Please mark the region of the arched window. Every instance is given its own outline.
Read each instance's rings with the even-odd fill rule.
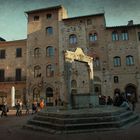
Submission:
[[[113,59],[115,60],[113,60],[114,62],[114,67],[118,67],[121,66],[121,58],[119,56],[115,56]]]
[[[34,51],[34,56],[35,58],[39,57],[41,53],[40,52],[40,48],[35,48]]]
[[[36,86],[33,90],[33,100],[39,101],[40,99],[40,92],[38,88]]]
[[[128,40],[128,33],[125,29],[124,32],[123,30],[121,34],[122,40]]]
[[[89,34],[89,40],[90,42],[94,42],[97,41],[97,33],[93,33],[95,34]]]
[[[73,34],[69,36],[69,43],[72,44],[76,44],[77,42],[77,36],[74,34]]]
[[[48,35],[52,35],[53,33],[53,27],[46,27],[46,34]]]
[[[127,56],[126,57],[126,65],[131,66],[129,65],[134,65],[134,60],[133,56],[129,55]]]
[[[112,34],[112,39],[113,41],[118,40],[119,40],[119,37],[117,31],[113,31]]]
[[[73,88],[77,88],[77,84],[76,80],[72,80],[71,83],[71,87]]]
[[[41,67],[38,65],[34,67],[34,77],[36,77],[34,78],[41,77]]]
[[[76,80],[72,80],[71,83],[71,94],[76,94],[77,92],[77,81]]]
[[[52,46],[48,46],[46,49],[46,55],[50,57],[50,56],[54,56],[54,48]]]
[[[47,77],[51,77],[54,76],[54,67],[50,64],[51,65],[47,65],[46,70],[46,75]]]

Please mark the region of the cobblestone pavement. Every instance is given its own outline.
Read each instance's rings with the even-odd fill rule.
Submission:
[[[23,124],[25,124],[28,119],[33,116],[31,114],[27,115],[26,116],[24,111],[23,113],[24,114],[20,117],[15,116],[15,111],[11,111],[8,113],[8,117],[4,117],[0,118],[0,140],[6,139],[7,140],[29,140],[60,140],[58,139],[63,140],[100,140],[140,140],[140,123],[123,130],[112,131],[100,132],[87,133],[73,134],[68,134],[58,135],[56,134],[54,135],[43,132],[37,131],[27,130],[22,128]],[[140,103],[138,103],[135,112],[140,114]]]

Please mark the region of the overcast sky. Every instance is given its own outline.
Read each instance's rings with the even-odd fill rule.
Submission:
[[[2,37],[8,41],[12,40],[25,39],[27,36],[27,19],[24,12],[30,10],[49,7],[50,6],[62,5],[68,10],[68,14],[70,18],[71,17],[90,14],[99,13],[104,11],[105,13],[106,20],[107,26],[122,25],[126,25],[129,20],[133,19],[135,24],[140,23],[140,0],[0,0],[0,37]]]

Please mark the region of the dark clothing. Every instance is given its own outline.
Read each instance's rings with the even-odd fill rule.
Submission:
[[[100,98],[99,96],[99,104],[101,105],[105,105],[106,103],[106,97],[105,96],[101,96]]]
[[[7,104],[3,104],[2,109],[1,118],[4,114],[4,116],[7,116],[8,108]]]
[[[132,99],[131,102],[132,106],[132,110],[135,111],[136,106],[136,102],[135,99]]]
[[[123,103],[124,99],[122,96],[116,96],[114,100],[114,106],[119,106]]]
[[[16,107],[16,116],[21,116],[22,114],[22,110],[19,102],[18,104],[17,102]]]
[[[38,107],[37,103],[33,103],[32,106],[32,114],[37,113],[38,109]]]
[[[113,101],[111,97],[108,97],[107,101],[107,105],[112,105],[113,103]]]
[[[29,114],[30,105],[28,101],[25,106],[26,108],[26,114]]]

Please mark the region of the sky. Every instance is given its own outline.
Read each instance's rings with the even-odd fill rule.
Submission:
[[[36,9],[44,8],[52,6],[63,5],[68,11],[68,13],[69,17],[73,17],[78,16],[93,14],[104,12],[105,12],[106,24],[107,26],[126,25],[128,25],[127,24],[129,20],[133,20],[135,25],[140,23],[140,10],[139,6],[140,4],[140,0],[0,0],[0,36],[8,41],[23,39],[27,39],[27,16],[25,15],[25,11],[28,11]]]

